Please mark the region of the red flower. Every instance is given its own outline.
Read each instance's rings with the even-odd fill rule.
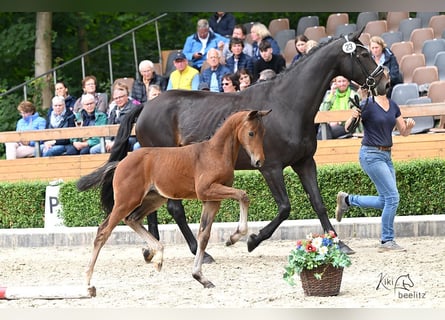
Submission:
[[[336,238],[336,235],[334,231],[332,229],[331,231],[330,229],[329,234],[331,238]]]
[[[317,250],[315,246],[314,246],[310,243],[309,242],[306,246],[306,251],[309,252],[316,252],[316,250]]]

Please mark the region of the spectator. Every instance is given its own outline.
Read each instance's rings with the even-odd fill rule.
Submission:
[[[248,87],[252,85],[253,81],[253,78],[251,73],[246,69],[239,69],[237,73],[237,76],[239,80],[239,87],[240,91],[244,90]]]
[[[63,81],[57,81],[55,87],[55,96],[60,96],[64,98],[64,101],[65,107],[71,111],[73,111],[75,103],[76,103],[76,98],[70,95],[67,87]]]
[[[132,91],[132,97],[141,103],[145,103],[147,100],[147,94],[149,86],[155,84],[159,86],[162,91],[166,90],[167,84],[167,79],[157,74],[154,69],[154,65],[152,61],[148,60],[142,60],[139,64],[139,71],[141,75],[142,79],[136,79],[133,84]]]
[[[278,43],[272,37],[267,27],[261,23],[257,22],[252,25],[251,31],[251,35],[253,43],[253,51],[252,55],[253,63],[261,58],[260,51],[259,47],[262,40],[266,40],[270,43],[272,50],[273,54],[278,55],[280,54],[280,49]]]
[[[207,83],[203,82],[199,84],[198,90],[205,91],[210,91],[209,85]]]
[[[17,108],[22,118],[17,121],[16,127],[16,131],[43,130],[46,126],[46,122],[45,118],[41,117],[36,110],[36,108],[32,102],[26,100],[21,102],[20,102]],[[26,158],[35,156],[35,141],[21,141],[19,142],[5,143],[6,151],[6,159],[10,160],[18,158]]]
[[[108,125],[115,124],[120,124],[121,120],[136,104],[141,104],[138,101],[129,99],[129,91],[127,85],[121,82],[117,82],[113,90],[113,95],[114,107],[110,111],[107,122]],[[114,137],[107,137],[105,141],[105,151],[110,152],[114,144]],[[100,143],[96,145],[91,147],[89,152],[92,154],[96,154],[101,153],[101,148]],[[133,146],[136,142],[136,137],[130,137],[129,140],[130,150],[132,150]]]
[[[167,90],[176,89],[193,90],[197,90],[200,82],[199,77],[199,72],[194,68],[188,65],[187,59],[183,52],[179,51],[175,55],[174,64],[176,70],[171,73],[168,81]]]
[[[306,44],[306,51],[305,51],[307,55],[313,48],[314,48],[318,46],[318,42],[314,40],[308,40]]]
[[[203,71],[202,70],[200,81],[201,83],[204,82],[208,84],[210,91],[217,92],[222,92],[223,90],[221,81],[224,74],[230,73],[230,70],[225,66],[220,63],[220,54],[219,50],[213,48],[208,51],[207,57],[207,62],[210,66]]]
[[[223,92],[235,92],[239,91],[239,83],[236,74],[230,73],[226,74],[222,77],[222,84]]]
[[[231,36],[235,25],[236,21],[235,17],[230,13],[222,12],[217,12],[209,18],[209,25],[213,32],[217,33],[227,38]]]
[[[242,24],[236,24],[233,30],[232,37],[233,38],[237,38],[242,40],[244,44],[243,53],[251,57],[253,56],[253,48],[251,44],[246,40],[247,34],[246,27]],[[232,53],[229,48],[229,42],[225,42],[227,43],[220,43],[219,47],[221,50],[221,45],[223,45],[222,54],[222,60],[223,58],[226,62],[231,55],[232,57]]]
[[[292,61],[292,63],[296,62],[297,61],[303,56],[306,54],[306,45],[309,39],[304,35],[298,35],[295,39],[295,46],[297,53],[294,57]]]
[[[396,127],[402,136],[408,136],[416,122],[411,118],[404,119],[397,104],[387,97],[387,89],[377,88],[377,95],[362,102],[367,106],[360,111],[357,107],[353,109],[351,117],[345,124],[345,129],[361,115],[364,133],[359,154],[360,165],[373,183],[378,195],[367,195],[349,194],[340,190],[337,195],[336,220],[340,222],[345,212],[352,206],[362,208],[373,208],[381,211],[381,234],[378,252],[399,252],[407,250],[395,243],[394,221],[400,201],[400,196],[397,187],[395,168],[391,156],[392,138],[393,128]],[[385,77],[390,77],[385,70]]]
[[[87,93],[82,95],[81,100],[82,107],[76,115],[76,123],[80,126],[86,127],[87,126],[98,126],[107,124],[107,115],[99,110],[96,106],[96,98],[93,94]],[[90,154],[90,149],[96,145],[100,144],[100,137],[91,137],[89,138],[71,138],[71,144],[67,146],[66,155]]]
[[[108,99],[106,93],[100,93],[96,92],[97,88],[97,80],[95,76],[91,75],[85,77],[82,81],[83,95],[88,94],[86,93],[93,95],[95,100],[95,106],[97,110],[107,114],[108,110]],[[73,111],[76,114],[83,108],[81,100],[81,96],[76,102]]]
[[[322,103],[321,102],[320,109],[321,111],[336,110],[349,110],[353,105],[350,101],[351,98],[354,102],[356,98],[360,100],[359,94],[350,87],[350,80],[340,75],[335,77],[331,83],[331,88],[326,93]],[[340,122],[332,122],[327,125],[327,135],[328,139],[335,139],[347,135],[344,127],[344,123]],[[321,139],[321,134],[320,129],[318,134],[318,138]]]
[[[217,48],[221,41],[224,42],[228,42],[228,39],[214,32],[209,30],[209,22],[205,19],[200,19],[197,24],[197,32],[187,37],[184,45],[183,52],[188,60],[191,61],[193,67],[200,71],[203,63],[207,58],[207,54],[209,50],[213,48]]]
[[[153,84],[148,87],[148,100],[151,100],[160,95],[162,91],[160,86],[156,84]]]
[[[272,69],[277,74],[284,70],[286,66],[286,62],[282,55],[278,54],[274,54],[271,44],[268,40],[262,40],[259,46],[260,53],[261,57],[260,59],[254,62],[253,71],[253,77],[255,82],[259,77],[259,73],[263,70],[268,69]]]
[[[232,38],[229,44],[229,48],[233,55],[226,60],[226,65],[232,73],[236,73],[239,69],[246,68],[249,72],[253,73],[253,66],[251,57],[247,55],[243,52],[244,44],[243,40],[236,38]]]
[[[387,97],[391,97],[392,89],[395,85],[403,82],[402,77],[399,70],[399,65],[395,56],[392,52],[386,45],[386,44],[382,38],[378,36],[373,36],[370,40],[370,49],[373,57],[375,61],[378,65],[382,65],[386,67],[389,71],[390,81],[390,87],[387,93]]]
[[[261,71],[258,78],[257,82],[261,82],[271,80],[275,78],[276,77],[276,73],[274,70],[270,69],[266,69],[262,71]]]
[[[56,95],[52,100],[52,109],[48,115],[46,129],[62,128],[75,127],[75,116],[73,112],[68,108],[66,106],[64,98]],[[63,155],[66,151],[67,146],[71,144],[70,139],[57,139],[45,141],[41,147],[41,153],[43,157],[54,156],[58,156]]]

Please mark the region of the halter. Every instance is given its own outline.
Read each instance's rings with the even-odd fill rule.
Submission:
[[[368,92],[375,88],[377,83],[376,79],[384,70],[383,66],[379,65],[369,74],[361,62],[358,58],[356,54],[357,46],[359,46],[367,50],[369,50],[364,46],[356,43],[349,40],[346,34],[344,37],[346,41],[343,45],[342,49],[346,53],[350,55],[352,60],[355,57],[363,73],[367,76],[364,84],[361,85],[362,88],[368,89]]]

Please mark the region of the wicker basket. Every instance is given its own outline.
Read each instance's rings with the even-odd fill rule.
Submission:
[[[333,296],[339,294],[343,272],[343,268],[338,268],[334,267],[330,264],[326,265],[323,265],[317,268],[310,270],[304,270],[300,273],[300,277],[302,284],[303,289],[306,296]],[[322,279],[320,281],[314,277],[314,273],[323,273]]]

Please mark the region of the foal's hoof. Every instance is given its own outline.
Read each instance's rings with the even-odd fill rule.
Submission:
[[[208,253],[204,253],[203,263],[206,264],[210,264],[215,262],[214,258],[210,255]]]
[[[162,262],[157,262],[152,264],[154,264],[154,266],[155,270],[159,272],[161,271],[163,264]]]
[[[261,242],[258,240],[258,236],[255,234],[251,234],[248,239],[247,242],[248,252],[252,252],[259,244]]]
[[[343,242],[340,239],[339,244],[340,250],[348,255],[356,254],[355,253],[355,251],[353,250]]]
[[[207,283],[203,284],[204,288],[214,288],[215,286],[212,282],[208,281]]]
[[[148,249],[144,248],[142,248],[142,252],[144,259],[146,263],[150,263],[152,260],[154,256],[154,252],[153,252]]]

